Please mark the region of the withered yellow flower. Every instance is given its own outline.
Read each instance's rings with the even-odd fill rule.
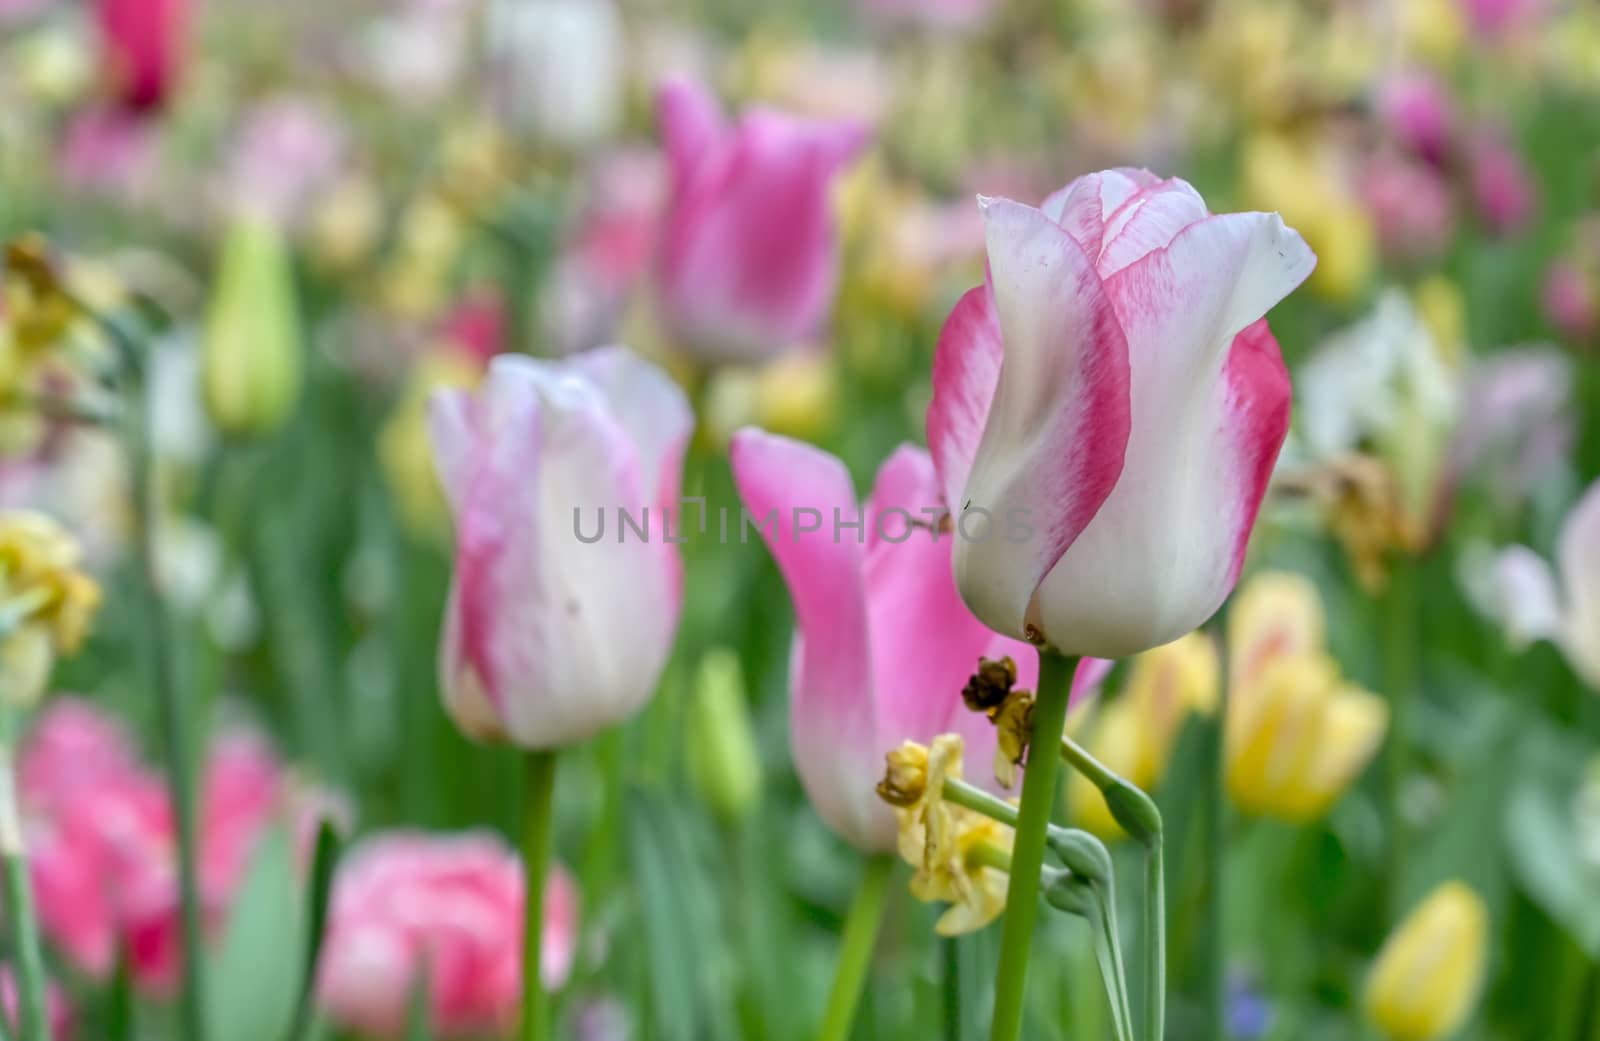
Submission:
[[[1011,829],[985,816],[942,799],[946,779],[961,779],[963,748],[960,736],[948,733],[935,738],[929,748],[908,741],[888,755],[888,772],[878,792],[894,806],[899,823],[899,852],[915,870],[909,889],[918,900],[951,904],[935,925],[940,935],[952,936],[974,931],[993,921],[1004,909],[1008,877],[1003,865],[1008,862],[1012,839]]]

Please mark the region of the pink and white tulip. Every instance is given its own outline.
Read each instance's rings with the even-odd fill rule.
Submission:
[[[907,739],[925,743],[939,733],[960,733],[973,763],[988,763],[995,748],[994,728],[983,716],[966,710],[960,692],[982,657],[1012,656],[1018,665],[1020,686],[1031,688],[1037,680],[1037,655],[1029,645],[996,634],[971,614],[957,592],[950,568],[953,537],[926,526],[943,504],[931,458],[923,450],[903,445],[883,464],[868,502],[859,505],[848,473],[838,458],[804,443],[746,427],[735,435],[729,448],[734,477],[752,526],[759,524],[793,599],[797,630],[791,661],[791,740],[793,757],[807,795],[821,817],[839,836],[865,853],[893,852],[897,821],[873,790],[883,773],[885,753]],[[1103,676],[1103,663],[1083,669],[1084,684]],[[861,528],[834,527],[859,521]]]
[[[990,278],[960,300],[940,335],[928,421],[928,440],[959,530],[953,561],[962,599],[992,628],[1070,653],[1117,659],[1165,643],[1203,624],[1234,586],[1267,481],[1288,429],[1291,385],[1264,314],[1310,274],[1316,259],[1301,237],[1273,213],[1212,215],[1191,185],[1138,170],[1112,170],[1077,179],[1036,208],[1005,199],[983,199]]]
[[[682,596],[681,560],[666,528],[668,512],[676,503],[692,416],[682,391],[662,372],[622,348],[606,348],[556,363],[509,355],[495,357],[479,391],[442,390],[432,400],[431,431],[435,462],[456,520],[455,570],[442,639],[441,680],[445,706],[464,732],[476,738],[505,740],[526,748],[551,748],[579,741],[636,713],[650,697],[673,642]],[[648,529],[648,538],[622,530],[620,510]],[[590,542],[591,527],[610,520],[612,534]]]
[[[403,1037],[415,987],[425,972],[432,1031],[442,1037],[501,1035],[515,1025],[522,977],[522,938],[526,884],[521,862],[497,837],[487,834],[432,835],[418,832],[391,832],[368,838],[348,856],[336,880],[321,960],[319,998],[324,1011],[336,1024],[379,1039]],[[540,973],[546,989],[558,989],[569,975],[577,947],[578,895],[569,874],[554,866],[546,883]]]
[[[1600,480],[1590,486],[1564,522],[1558,538],[1555,569],[1532,549],[1516,544],[1501,551],[1485,576],[1477,576],[1469,590],[1480,608],[1503,625],[1513,645],[1522,646],[1537,640],[1551,640],[1562,652],[1578,676],[1590,688],[1600,693]]]
[[[664,315],[683,350],[712,361],[757,361],[817,338],[831,311],[838,274],[838,244],[831,195],[838,174],[866,143],[866,127],[857,124],[813,121],[766,109],[749,109],[732,127],[725,122],[715,100],[700,86],[678,79],[662,86],[656,103],[670,171],[670,196],[659,255],[658,292]]]

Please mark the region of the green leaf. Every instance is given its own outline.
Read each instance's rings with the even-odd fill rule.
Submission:
[[[342,849],[341,839],[331,821],[324,819],[319,824],[311,870],[310,883],[306,906],[305,955],[303,960],[299,994],[291,1029],[288,1035],[289,1041],[298,1041],[307,1037],[313,1020],[315,983],[335,871]]]
[[[302,919],[290,839],[282,826],[270,830],[257,845],[248,874],[239,892],[217,955],[211,960],[207,982],[209,1037],[215,1041],[281,1041],[291,1024],[299,986],[302,945]]]

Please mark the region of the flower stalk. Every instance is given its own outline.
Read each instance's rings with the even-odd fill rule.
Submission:
[[[13,755],[16,737],[15,714],[5,691],[0,691],[0,866],[3,870],[7,913],[12,926],[18,986],[18,1019],[16,1036],[22,1041],[49,1041],[46,1005],[46,983],[39,930],[20,819]]]
[[[1047,834],[1058,785],[1059,758],[1052,754],[1030,754],[1027,759],[1008,886],[997,979],[995,1009],[990,1041],[1015,1041],[1021,1036],[1028,964],[1032,945]],[[1042,649],[1040,656],[1040,683],[1030,722],[1036,748],[1039,734],[1052,744],[1063,731],[1077,659]]]
[[[525,923],[524,928],[521,1021],[520,1041],[544,1041],[549,1035],[549,1001],[542,980],[545,887],[552,845],[552,818],[556,757],[552,750],[529,751],[525,759],[524,823],[522,845],[525,868]]]
[[[894,864],[893,857],[882,856],[868,859],[862,879],[847,915],[842,945],[829,1000],[818,1036],[819,1041],[844,1041],[849,1035],[866,977],[871,955],[881,922],[885,895]]]

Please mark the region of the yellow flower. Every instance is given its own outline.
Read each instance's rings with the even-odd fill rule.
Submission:
[[[1430,1041],[1450,1035],[1463,1025],[1476,1003],[1484,977],[1489,924],[1487,908],[1476,892],[1460,881],[1447,881],[1436,888],[1393,932],[1383,946],[1367,980],[1364,1006],[1368,1019],[1392,1041]]]
[[[1375,754],[1388,725],[1388,707],[1381,698],[1341,679],[1336,663],[1325,654],[1325,616],[1315,585],[1303,576],[1287,572],[1264,572],[1249,580],[1236,597],[1229,622],[1230,694],[1226,724],[1227,778],[1233,799],[1245,811],[1301,822],[1319,816],[1349,785]]]
[[[28,704],[42,692],[55,658],[78,648],[101,597],[98,585],[79,569],[80,551],[76,541],[50,517],[30,510],[0,510],[0,617],[5,617],[6,630],[0,634],[0,679],[5,697],[17,704]]]
[[[447,532],[449,517],[439,479],[434,468],[428,434],[427,401],[435,390],[453,387],[472,387],[481,377],[481,367],[457,350],[442,348],[425,355],[413,369],[405,389],[379,434],[378,450],[383,469],[403,521],[412,533],[422,538],[439,538]]]
[[[1458,0],[1403,0],[1398,5],[1403,38],[1407,46],[1420,56],[1440,65],[1449,64],[1459,53],[1466,37],[1466,27]]]
[[[878,792],[894,805],[899,825],[899,852],[915,870],[909,889],[918,900],[951,904],[935,925],[939,935],[954,936],[974,931],[992,922],[1003,911],[1009,878],[1001,864],[1008,863],[1013,838],[1011,829],[983,815],[944,801],[942,794],[946,778],[961,779],[963,743],[957,734],[936,736],[929,748],[908,741],[888,756],[889,771]]]
[[[1226,736],[1227,782],[1234,801],[1243,811],[1301,822],[1319,816],[1369,762],[1382,739],[1388,723],[1388,707],[1381,698],[1339,679],[1336,663],[1321,654],[1275,656],[1268,661],[1254,684],[1230,703]]]
[[[1432,335],[1434,343],[1443,362],[1451,369],[1459,369],[1463,363],[1466,350],[1466,304],[1461,290],[1453,280],[1441,274],[1435,274],[1426,278],[1417,285],[1413,293],[1415,307],[1422,321]]]
[[[1088,725],[1076,717],[1069,725],[1076,737],[1081,729],[1087,750],[1108,768],[1147,792],[1159,785],[1165,775],[1176,740],[1190,712],[1208,716],[1216,711],[1220,690],[1219,662],[1215,644],[1204,633],[1196,632],[1134,657],[1126,686],[1118,699],[1100,709]],[[1105,838],[1121,837],[1123,833],[1111,816],[1104,799],[1094,784],[1077,772],[1069,774],[1068,801],[1080,826]]]
[[[1369,282],[1376,263],[1376,234],[1369,217],[1340,171],[1336,156],[1325,145],[1280,133],[1258,134],[1245,144],[1242,175],[1247,196],[1257,207],[1280,212],[1286,221],[1301,231],[1318,256],[1318,265],[1308,284],[1324,295],[1337,300],[1348,300],[1359,294]]]
[[[756,425],[772,432],[812,441],[830,430],[837,415],[839,384],[836,364],[829,354],[801,351],[780,357],[756,369],[724,367],[712,373],[706,394],[705,421],[708,435],[715,444],[725,444],[735,430],[747,425]]]

